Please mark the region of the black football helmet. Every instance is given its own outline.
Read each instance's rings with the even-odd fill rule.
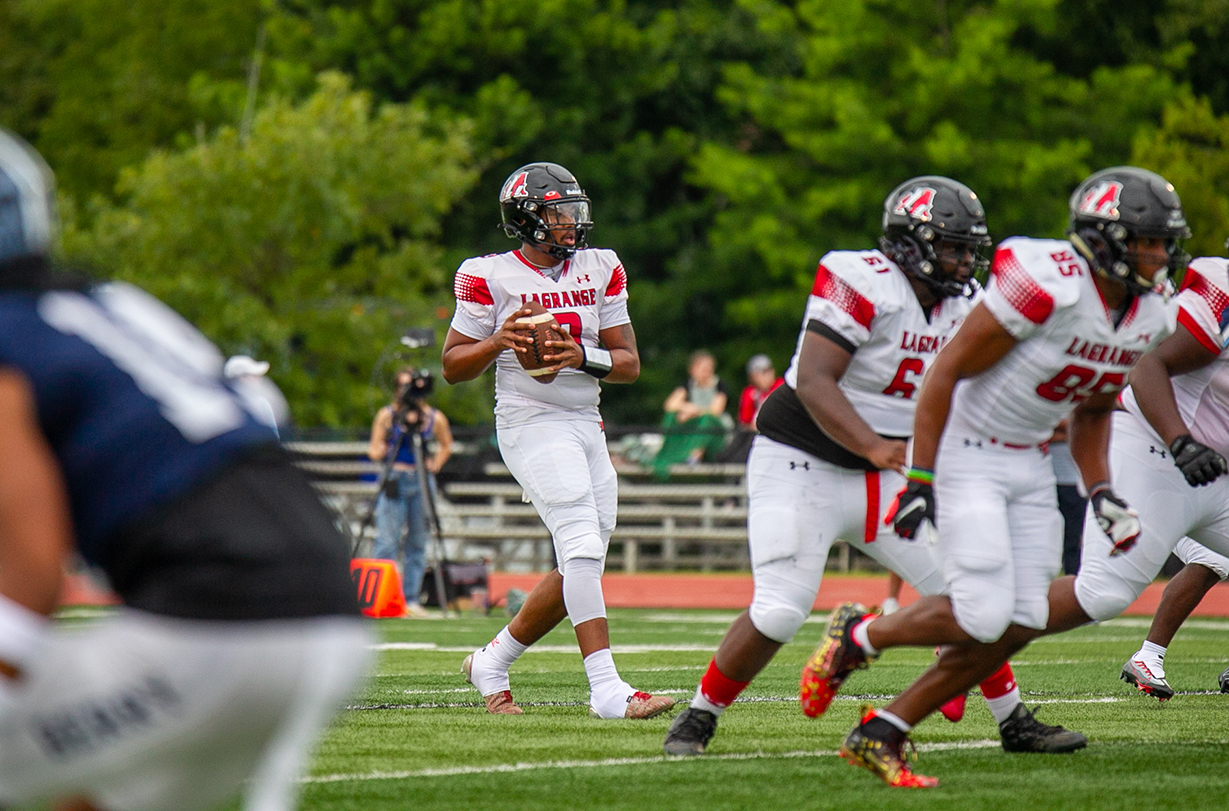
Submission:
[[[534,163],[519,168],[505,181],[500,194],[502,222],[500,226],[510,237],[531,245],[560,259],[567,259],[586,246],[586,236],[593,226],[590,213],[590,201],[574,176],[562,166],[552,163]],[[557,242],[559,232],[574,232],[576,241],[570,245]]]
[[[1171,184],[1158,174],[1138,167],[1118,166],[1099,171],[1086,178],[1075,190],[1069,201],[1070,223],[1067,236],[1096,272],[1125,285],[1131,293],[1141,294],[1163,287],[1170,275],[1185,269],[1191,258],[1182,248],[1182,240],[1191,236],[1179,198]],[[1151,237],[1165,239],[1168,257],[1166,266],[1151,280],[1138,274],[1136,256],[1126,242],[1135,237]]]
[[[46,256],[50,251],[57,224],[53,175],[39,154],[17,136],[0,127],[0,265],[25,258]]]
[[[906,273],[924,282],[940,297],[972,294],[971,278],[983,275],[990,265],[986,251],[992,244],[988,231],[984,209],[976,195],[966,186],[952,179],[940,176],[919,176],[906,181],[894,189],[884,201],[883,235],[880,239],[881,250]],[[960,264],[972,264],[967,276],[959,273]]]

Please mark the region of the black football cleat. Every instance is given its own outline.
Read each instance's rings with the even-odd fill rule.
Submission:
[[[694,756],[704,754],[707,745],[716,732],[718,717],[709,711],[689,707],[679,714],[674,720],[664,740],[663,747],[665,754],[675,756]]]
[[[1002,747],[1007,752],[1068,753],[1085,747],[1088,742],[1087,737],[1081,733],[1065,729],[1061,726],[1050,726],[1037,721],[1034,716],[1021,702],[1015,708],[1010,717],[999,724]]]
[[[1218,678],[1218,683],[1221,694],[1229,694],[1229,667],[1223,672],[1222,672]]]

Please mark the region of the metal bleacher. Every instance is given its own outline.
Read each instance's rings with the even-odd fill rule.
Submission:
[[[655,482],[649,467],[615,460],[620,481],[618,523],[611,540],[607,569],[627,572],[685,570],[749,570],[746,523],[745,465],[739,464],[672,465],[668,482]],[[459,559],[487,558],[495,569],[513,571],[547,571],[555,565],[550,537],[532,505],[522,501],[522,490],[500,461],[466,466],[467,475],[449,475],[462,465],[449,462],[442,474],[436,500],[442,535],[449,556]],[[318,491],[362,549],[368,548],[375,530],[370,527],[358,538],[359,526],[375,495],[380,466],[366,459],[367,442],[291,442],[285,444],[301,468],[310,474]],[[847,571],[852,561],[849,546],[837,543],[830,565]],[[456,461],[476,450],[462,444],[454,455]]]

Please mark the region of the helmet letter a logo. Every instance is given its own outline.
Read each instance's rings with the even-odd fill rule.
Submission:
[[[894,209],[894,214],[905,215],[923,222],[928,222],[932,219],[931,211],[933,206],[936,190],[929,187],[918,187],[907,192],[901,197]]]
[[[1117,181],[1103,181],[1095,186],[1086,193],[1081,200],[1078,207],[1078,212],[1096,217],[1114,220],[1119,219],[1119,212],[1120,196],[1123,189],[1123,184]]]
[[[502,196],[503,200],[528,197],[527,182],[528,172],[521,172],[509,181]]]

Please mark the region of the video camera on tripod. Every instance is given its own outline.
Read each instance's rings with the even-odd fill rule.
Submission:
[[[394,421],[400,424],[410,431],[418,430],[423,421],[424,399],[432,393],[434,386],[434,377],[429,369],[414,369],[411,373],[411,379],[400,386],[394,395]]]

